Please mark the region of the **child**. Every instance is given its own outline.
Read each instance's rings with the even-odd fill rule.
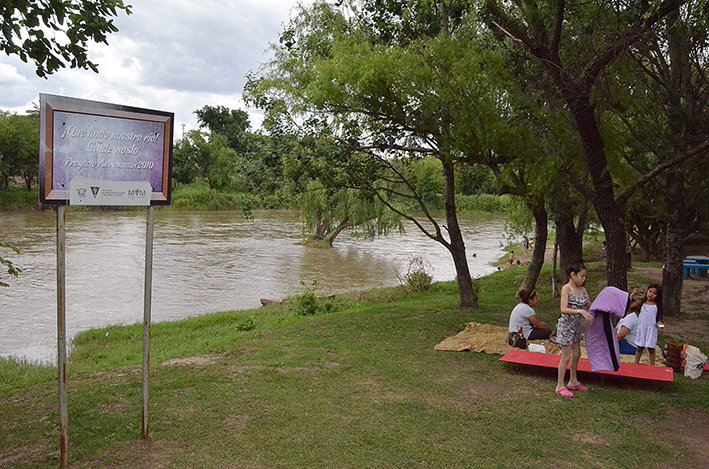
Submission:
[[[567,270],[569,282],[562,287],[560,307],[561,316],[558,322],[556,340],[557,344],[561,346],[562,354],[558,369],[558,379],[555,392],[564,397],[573,398],[571,390],[582,391],[589,390],[578,381],[577,374],[578,364],[581,354],[580,346],[582,318],[591,324],[594,318],[588,311],[591,305],[590,299],[584,286],[586,279],[587,270],[582,262],[577,262],[570,265]],[[566,368],[570,363],[570,378],[568,384],[564,386]]]
[[[641,301],[633,303],[633,306],[640,306],[635,340],[637,348],[635,360],[636,365],[640,362],[644,348],[648,349],[650,364],[653,367],[655,363],[655,349],[657,344],[658,334],[658,327],[664,327],[662,322],[661,289],[657,284],[651,284],[647,289],[645,296]]]

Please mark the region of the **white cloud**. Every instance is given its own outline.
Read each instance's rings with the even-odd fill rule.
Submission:
[[[196,128],[197,122],[193,112],[205,105],[219,105],[251,111],[252,127],[260,126],[260,116],[256,110],[248,110],[240,97],[249,70],[255,70],[270,57],[267,52],[270,43],[276,42],[297,0],[234,1],[204,0],[198,2],[182,0],[132,0],[132,15],[121,14],[114,22],[120,31],[108,36],[109,45],[101,44],[90,46],[90,58],[99,64],[99,74],[84,70],[63,69],[44,80],[35,76],[33,64],[25,64],[16,57],[0,56],[0,82],[4,90],[0,97],[0,109],[17,111],[37,100],[40,92],[175,112],[176,127],[175,132],[179,138],[184,122],[186,131]]]
[[[17,84],[26,83],[27,79],[23,76],[19,74],[17,68],[9,64],[0,63],[0,85],[5,86]]]

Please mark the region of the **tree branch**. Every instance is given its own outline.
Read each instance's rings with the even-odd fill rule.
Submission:
[[[656,177],[665,171],[690,159],[700,155],[709,150],[709,139],[699,145],[676,157],[664,163],[659,165],[652,171],[644,176],[639,180],[624,191],[618,198],[618,203],[620,206],[624,206],[632,195]]]

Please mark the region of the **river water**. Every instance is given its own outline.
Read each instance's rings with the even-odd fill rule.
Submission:
[[[406,233],[367,241],[345,232],[337,238],[333,249],[308,248],[297,244],[301,239],[301,224],[297,213],[285,211],[256,211],[252,220],[244,219],[241,213],[155,210],[152,305],[152,322],[175,320],[212,312],[257,308],[261,298],[280,299],[303,291],[302,280],[310,285],[317,280],[317,294],[336,293],[398,284],[397,272],[405,274],[413,257],[421,257],[435,281],[452,280],[456,277],[453,262],[447,250],[424,235],[411,224],[406,225]],[[144,210],[126,212],[66,211],[66,269],[67,333],[70,338],[79,331],[116,324],[142,323],[145,250],[146,215]],[[19,278],[8,277],[5,269],[0,273],[10,288],[0,288],[0,356],[12,356],[47,362],[56,361],[56,213],[48,212],[0,212],[0,240],[21,248],[20,255],[3,248],[2,254],[23,270]],[[491,264],[502,255],[504,220],[496,215],[463,215],[461,219],[472,277],[480,277],[496,270]]]

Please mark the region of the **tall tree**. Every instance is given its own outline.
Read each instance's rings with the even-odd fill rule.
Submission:
[[[617,122],[621,123],[629,138],[623,142],[627,163],[640,174],[648,173],[659,165],[667,165],[686,154],[695,154],[709,147],[709,74],[707,70],[709,66],[709,6],[706,2],[694,0],[686,2],[668,15],[663,28],[654,29],[646,42],[633,49],[624,69],[614,77],[616,81],[608,87],[612,90],[611,110]],[[709,203],[704,195],[709,188],[705,177],[708,161],[705,157],[685,161],[653,179],[641,194],[644,200],[635,201],[631,224],[647,253],[657,255],[663,250],[665,265],[663,303],[666,314],[676,314],[680,311],[683,277],[683,240],[699,227],[709,211]]]
[[[254,102],[269,103],[276,112],[287,110],[304,115],[323,115],[336,130],[335,134],[356,153],[367,152],[371,161],[378,163],[389,179],[386,185],[363,184],[358,189],[372,192],[386,205],[392,195],[410,199],[414,207],[426,214],[421,221],[410,212],[389,207],[414,223],[428,236],[449,249],[455,265],[462,308],[476,306],[478,297],[473,291],[464,242],[458,222],[455,201],[456,166],[477,163],[486,154],[478,137],[478,144],[461,146],[459,135],[465,132],[473,142],[472,132],[484,126],[492,126],[496,115],[493,111],[499,100],[485,83],[481,55],[471,44],[468,36],[477,34],[472,26],[464,35],[460,11],[447,5],[416,4],[416,14],[436,19],[436,27],[428,28],[414,20],[409,28],[387,32],[387,23],[371,22],[366,7],[381,8],[381,4],[365,5],[365,13],[354,9],[346,14],[325,2],[316,2],[313,6],[302,9],[283,34],[273,64],[260,80],[252,81],[247,90]],[[394,163],[397,158],[418,158],[431,155],[437,159],[445,182],[443,192],[446,223],[444,228],[435,220],[415,186]],[[409,12],[394,9],[390,14],[407,16]],[[395,36],[397,41],[389,41],[388,36]]]
[[[599,2],[570,3],[560,0],[553,2],[532,1],[511,3],[487,0],[485,10],[490,28],[504,38],[511,39],[529,53],[546,72],[554,84],[553,88],[544,90],[552,97],[560,96],[575,121],[584,152],[584,157],[592,182],[593,188],[579,187],[593,204],[607,237],[607,263],[608,284],[627,289],[627,279],[625,253],[626,237],[622,215],[622,208],[629,197],[628,193],[616,194],[603,137],[599,127],[593,95],[599,77],[615,61],[632,46],[646,40],[646,35],[684,2],[680,0],[611,3]]]

